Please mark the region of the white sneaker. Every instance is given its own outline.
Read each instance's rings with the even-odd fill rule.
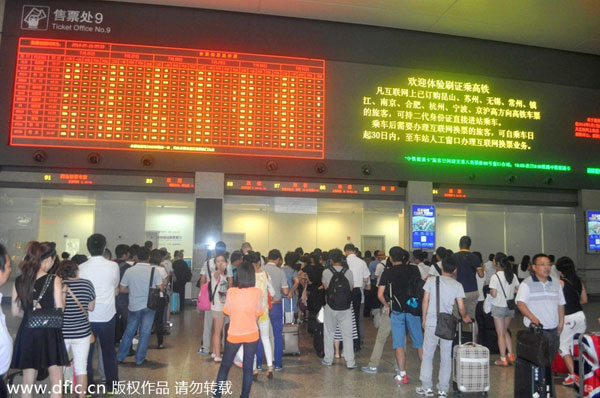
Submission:
[[[422,386],[418,386],[416,389],[416,393],[420,395],[422,395],[426,397],[433,397],[434,395],[433,390],[430,388],[425,388]]]
[[[445,391],[438,391],[438,398],[447,398],[447,392]]]

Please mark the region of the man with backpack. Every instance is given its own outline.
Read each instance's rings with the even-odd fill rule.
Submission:
[[[384,271],[379,282],[378,297],[384,306],[384,314],[391,314],[392,335],[397,365],[395,380],[403,384],[408,384],[408,378],[405,363],[406,362],[404,349],[407,329],[410,335],[413,347],[416,348],[420,359],[422,359],[423,334],[421,328],[421,319],[420,314],[423,289],[423,281],[418,267],[409,263],[409,253],[400,247],[396,246],[389,250],[392,267]],[[383,294],[387,291],[391,306]]]
[[[338,324],[341,332],[343,344],[348,348],[343,350],[347,368],[352,369],[356,368],[356,364],[353,349],[347,349],[353,346],[352,328],[353,330],[351,306],[352,302],[353,279],[353,275],[347,264],[343,263],[343,254],[341,250],[337,249],[332,249],[329,254],[332,265],[327,267],[323,272],[322,277],[322,283],[326,291],[326,304],[324,308],[324,351],[325,355],[322,361],[323,365],[329,366],[333,365],[334,353],[333,343],[335,330]]]

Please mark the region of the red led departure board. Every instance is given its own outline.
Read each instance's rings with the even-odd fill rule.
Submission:
[[[111,149],[309,158],[324,158],[325,60],[177,48],[63,40],[21,38],[19,42],[11,122],[10,144],[19,146],[97,148]]]

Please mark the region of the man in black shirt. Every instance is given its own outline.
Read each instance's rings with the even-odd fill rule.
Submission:
[[[466,313],[473,319],[475,319],[477,302],[479,295],[477,284],[476,274],[484,278],[484,271],[481,262],[477,256],[470,251],[471,243],[471,238],[468,236],[461,236],[459,243],[460,251],[451,255],[455,259],[457,266],[457,273],[456,280],[463,285],[465,296],[464,303]],[[472,331],[475,341],[477,341],[476,324],[472,322]],[[454,314],[458,319],[459,315],[457,305],[454,305]]]
[[[190,268],[184,260],[184,250],[176,251],[174,254],[173,271],[175,278],[173,285],[173,291],[179,294],[180,306],[180,310],[184,310],[185,292],[185,287],[187,283],[191,281],[192,275]]]
[[[421,317],[413,315],[407,310],[409,299],[407,292],[409,285],[415,281],[422,281],[420,272],[417,266],[409,264],[409,253],[397,245],[389,250],[392,267],[385,270],[381,276],[378,291],[378,298],[384,306],[384,316],[391,313],[391,319],[393,342],[398,367],[395,380],[404,384],[408,383],[408,377],[405,370],[405,352],[404,348],[407,328],[410,334],[413,347],[417,349],[419,358],[422,359],[423,352],[422,348],[423,342],[423,335],[421,327]],[[388,300],[391,300],[391,309]]]
[[[116,320],[116,330],[115,341],[120,341],[126,327],[127,323],[129,297],[128,293],[119,292],[115,300],[116,304],[117,317]],[[116,257],[115,262],[119,265],[120,279],[121,281],[126,270],[132,266],[128,263],[130,247],[124,244],[118,244],[115,249],[115,253]]]

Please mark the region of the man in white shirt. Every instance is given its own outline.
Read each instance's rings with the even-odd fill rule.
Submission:
[[[496,254],[491,253],[488,257],[488,261],[484,263],[484,286],[490,285],[490,281],[492,277],[496,272],[496,268],[494,263],[495,255]]]
[[[544,254],[538,254],[533,257],[532,261],[533,275],[523,280],[519,287],[516,297],[517,306],[524,317],[523,320],[525,326],[528,327],[532,324],[540,325],[544,334],[548,337],[550,344],[549,361],[552,362],[559,347],[559,337],[562,331],[564,324],[564,307],[566,303],[562,287],[559,280],[554,279],[550,276],[551,264],[550,258]],[[556,396],[554,393],[554,386],[552,382],[552,396]]]
[[[4,382],[4,376],[10,367],[12,356],[13,342],[10,334],[7,328],[4,314],[0,305],[0,396],[4,397],[9,395]],[[10,258],[4,246],[0,243],[0,286],[4,285],[7,281],[11,272],[11,263]],[[0,293],[0,304],[2,301],[2,293]]]
[[[275,292],[272,298],[272,307],[269,311],[269,315],[272,327],[274,339],[274,366],[275,371],[279,371],[283,368],[282,364],[283,348],[283,319],[282,294],[287,296],[289,289],[286,274],[281,268],[283,261],[280,250],[274,249],[268,253],[268,263],[262,268],[268,275]]]
[[[448,252],[446,248],[440,246],[435,251],[432,264],[429,269],[427,277],[425,279],[429,278],[431,276],[442,276],[442,262],[444,258],[448,256]]]
[[[553,280],[559,281],[560,279],[560,274],[556,267],[555,260],[555,256],[551,254],[547,257],[549,257],[551,264],[551,268],[550,275]]]
[[[356,256],[355,252],[356,248],[353,244],[349,243],[344,246],[344,250],[348,266],[353,276],[352,304],[355,316],[359,338],[355,350],[360,350],[360,342],[364,336],[363,327],[363,312],[361,306],[364,302],[363,287],[365,287],[369,291],[371,287],[369,283],[370,273],[369,269],[365,261]]]
[[[156,310],[147,307],[150,288],[155,287],[163,290],[164,276],[157,272],[162,267],[151,266],[148,262],[159,263],[160,253],[156,251],[155,261],[150,260],[150,253],[147,248],[143,247],[138,250],[138,263],[126,271],[120,283],[120,291],[129,293],[128,318],[128,323],[122,339],[117,357],[119,362],[123,362],[130,350],[134,336],[139,328],[139,340],[135,360],[138,366],[142,364],[145,360],[152,327],[156,314]],[[161,341],[158,345],[162,345]]]
[[[419,269],[422,280],[426,280],[429,273],[429,271],[431,267],[427,265],[424,261],[427,257],[427,253],[419,249],[417,249],[413,251],[413,264],[417,266]]]
[[[115,339],[116,311],[115,298],[118,293],[120,274],[119,266],[114,262],[108,260],[103,257],[104,250],[106,246],[106,238],[101,234],[96,233],[90,236],[87,241],[87,247],[92,257],[87,261],[79,266],[79,278],[91,280],[96,293],[96,302],[94,311],[89,312],[89,318],[93,334],[100,344],[108,391],[112,391],[114,382],[118,380],[118,374],[115,350]],[[88,357],[88,371],[89,385],[93,384],[93,363],[94,345],[91,344]]]

